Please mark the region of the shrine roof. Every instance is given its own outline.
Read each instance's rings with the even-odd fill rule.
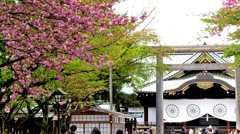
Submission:
[[[184,79],[178,79],[163,81],[163,89],[164,91],[169,90],[178,90],[178,88],[189,81],[197,80],[197,75],[194,75],[196,76],[192,76]],[[220,74],[214,74],[214,79],[212,80],[217,80],[221,81],[227,85],[230,85],[230,87],[235,87],[235,79],[233,79],[229,77],[223,76],[223,75],[219,73]],[[151,93],[152,92],[156,92],[156,80],[153,81],[142,89],[141,88],[140,92],[142,91],[146,92],[146,91]],[[203,82],[207,82],[205,81],[203,80]]]
[[[163,62],[166,64],[193,64],[204,54],[206,54],[213,60],[217,63],[233,63],[234,59],[233,57],[229,58],[223,58],[223,53],[207,52],[209,53],[195,53],[179,54],[172,54],[171,53],[170,58],[164,58]],[[170,79],[174,76],[183,71],[181,70],[175,70],[170,72],[164,76],[164,79]]]
[[[98,107],[93,107],[89,106],[91,107],[87,107],[73,111],[69,114],[74,115],[80,115],[88,113],[91,114],[91,112],[101,113],[109,115],[115,115],[120,117],[129,118],[134,118],[133,116],[126,114],[125,114],[118,112],[107,109],[102,108]]]
[[[189,59],[196,53],[185,53],[187,54],[183,53],[173,53],[175,54],[171,54],[170,53],[169,58],[164,58],[163,61],[165,64],[183,64],[185,62],[187,62],[185,61]]]
[[[172,54],[170,55],[170,59],[164,58],[163,60],[164,64],[195,64],[198,59],[204,54],[212,60],[213,60],[214,63],[233,63],[234,59],[232,57],[230,58],[223,58],[223,53],[208,52],[206,53],[186,53]],[[171,79],[175,76],[181,73],[185,73],[181,70],[173,70],[164,76],[163,87],[163,89],[164,91],[169,90],[177,90],[180,86],[189,81],[193,81],[196,80],[197,76],[197,75],[196,71],[195,73],[193,72],[183,77],[180,76],[179,78]],[[225,74],[221,72],[221,69],[219,72],[215,72],[211,73],[216,81],[219,82],[221,82],[221,84],[225,84],[232,88],[235,87],[235,80],[232,75],[227,76],[225,72]],[[156,78],[152,78],[139,92],[149,92],[149,93],[157,91],[156,90]],[[227,70],[233,73],[234,73],[234,70]],[[190,71],[192,70],[187,70]]]
[[[174,53],[169,55],[170,58],[164,58],[163,60],[165,64],[190,64],[192,63],[204,53],[199,52],[201,53]],[[227,58],[223,58],[223,53],[221,52],[207,52],[208,55],[211,56],[214,60],[219,62],[220,63],[224,63],[228,62],[229,63],[233,63],[234,59],[233,57]]]

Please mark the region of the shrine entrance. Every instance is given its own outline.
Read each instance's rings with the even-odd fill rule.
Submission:
[[[165,126],[164,132],[169,133],[172,128],[174,128],[175,132],[178,133],[180,132],[183,126],[185,126],[188,132],[190,128],[196,133],[194,134],[198,134],[198,132],[204,130],[202,129],[207,129],[207,127],[212,126],[214,130],[215,129],[218,129],[219,134],[224,134],[228,133],[229,130],[235,129],[236,123],[237,122],[232,122],[219,119],[210,115],[207,114],[197,119],[191,121],[178,123],[165,123],[164,122]]]

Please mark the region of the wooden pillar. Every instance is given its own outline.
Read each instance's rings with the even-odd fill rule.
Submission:
[[[240,130],[240,69],[238,68],[236,68],[235,73],[235,79],[236,85],[235,90],[235,94],[236,108],[236,129]]]
[[[134,126],[136,132],[137,130],[137,121],[135,117],[134,119]]]
[[[148,107],[146,106],[144,106],[144,124],[145,126],[148,125]]]
[[[133,127],[134,121],[133,117],[132,119],[131,117],[131,121],[129,125],[128,132],[130,134],[132,134]]]
[[[156,61],[157,65],[156,72],[157,72],[156,77],[157,78],[156,81],[156,134],[164,134],[163,119],[163,74],[158,70],[158,66],[159,68],[161,67],[161,63],[163,63],[163,61],[162,56],[158,55],[157,56],[157,63]]]
[[[83,134],[87,133],[86,132],[86,127],[84,122],[83,124],[83,131],[84,133]],[[99,128],[100,130],[100,127]]]
[[[110,134],[113,134],[112,129],[113,125],[112,127],[113,122],[112,119],[113,121],[112,115],[110,115]]]

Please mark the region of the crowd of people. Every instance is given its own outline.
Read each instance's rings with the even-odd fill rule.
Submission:
[[[68,133],[68,128],[66,127],[62,127],[61,132],[61,134],[77,134],[76,133],[77,128],[76,125],[72,125],[70,128],[70,132]],[[91,132],[91,134],[101,134],[101,131],[96,127],[94,127]],[[128,130],[126,128],[124,132],[122,131],[124,130],[118,129],[116,133],[117,134],[128,134]]]
[[[181,134],[218,134],[218,128],[216,127],[214,127],[210,125],[209,127],[200,129],[199,131],[195,133],[193,129],[191,127],[188,131],[184,126],[182,129],[180,133]],[[63,127],[61,130],[61,134],[72,134],[76,134],[77,127],[74,125],[73,124],[70,128],[70,132],[68,133],[68,129],[67,127]],[[91,134],[101,134],[101,131],[96,127],[94,127],[91,132]],[[122,129],[118,129],[116,133],[117,134],[128,134],[128,130],[127,129],[123,130]],[[227,134],[240,134],[240,131],[236,129],[234,130],[229,130],[231,131]],[[148,131],[146,130],[142,133],[145,134],[153,134],[151,126],[150,128]],[[177,134],[174,130],[174,129],[173,127],[170,131],[170,134]],[[137,131],[133,131],[133,134],[137,134],[135,132]]]
[[[206,128],[204,128],[198,133],[201,134],[218,134],[218,128],[214,127],[213,128],[210,124],[210,126]]]
[[[62,127],[61,132],[61,134],[77,134],[76,133],[77,128],[76,125],[72,125],[70,128],[70,132],[68,133],[68,128],[66,127]]]
[[[234,130],[230,130],[229,134],[240,134],[240,131],[236,129]]]
[[[195,132],[197,133],[195,133],[193,129],[191,128],[187,131],[188,130],[184,127],[182,128],[180,134],[214,134],[219,134],[219,131],[217,127],[214,127],[210,125],[209,127],[199,129],[199,130]],[[234,130],[232,130],[228,133],[231,134],[240,134],[240,131],[236,129]],[[173,127],[170,131],[170,134],[176,134],[176,131],[175,133],[174,129]]]

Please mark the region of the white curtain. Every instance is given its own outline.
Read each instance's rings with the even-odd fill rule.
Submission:
[[[235,114],[236,108],[235,103],[235,99],[183,99],[171,100],[167,100],[165,99],[163,103],[164,105],[163,110],[165,122],[184,122],[193,120],[203,116],[206,114],[208,114],[220,119],[228,121],[236,121],[236,112]]]

